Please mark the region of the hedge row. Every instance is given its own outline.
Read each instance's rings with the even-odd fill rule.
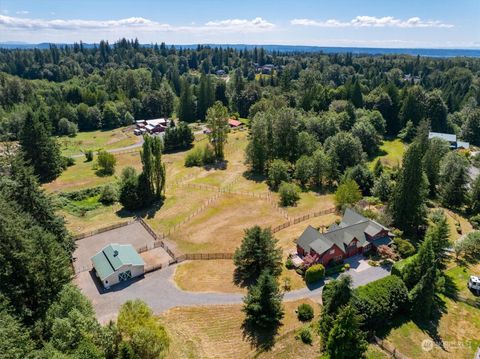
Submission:
[[[391,275],[384,278],[377,280],[354,290],[353,301],[353,305],[362,316],[364,329],[372,330],[384,326],[400,312],[408,309],[408,290],[401,278],[395,275]]]

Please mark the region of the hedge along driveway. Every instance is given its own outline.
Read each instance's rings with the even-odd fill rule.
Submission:
[[[140,299],[146,302],[157,315],[171,308],[181,306],[237,304],[242,303],[244,294],[237,293],[217,293],[191,292],[183,291],[174,285],[173,276],[176,266],[171,266],[164,269],[150,273],[139,279],[115,286],[110,290],[106,291],[96,285],[91,272],[83,272],[78,274],[75,279],[75,283],[79,286],[84,294],[92,301],[98,320],[102,323],[106,323],[110,320],[115,319],[122,304],[127,300]],[[347,272],[352,276],[354,288],[389,275],[389,270],[381,267],[373,267],[358,273],[351,271]],[[285,293],[284,300],[289,301],[305,298],[318,298],[322,292],[324,282],[320,282],[316,285]]]

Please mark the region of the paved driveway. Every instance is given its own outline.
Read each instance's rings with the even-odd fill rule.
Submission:
[[[367,259],[361,254],[344,259],[344,263],[348,263],[349,264],[352,271],[356,272],[360,272],[373,267],[368,264],[368,259]]]
[[[141,278],[115,286],[111,290],[106,291],[96,285],[91,272],[80,272],[75,279],[76,284],[81,288],[83,292],[92,302],[96,312],[98,320],[103,324],[115,318],[121,305],[126,301],[132,299],[140,299],[146,302],[157,315],[173,307],[182,306],[207,305],[236,304],[242,303],[243,294],[221,293],[189,292],[181,290],[174,285],[173,278],[174,271],[176,266],[171,266],[164,269],[150,273]],[[389,270],[381,267],[371,267],[360,272],[348,271],[353,280],[353,286],[356,287],[384,277],[390,274]],[[309,297],[315,299],[320,296],[324,283],[320,283],[314,288],[304,288],[286,293],[284,299],[288,301]]]

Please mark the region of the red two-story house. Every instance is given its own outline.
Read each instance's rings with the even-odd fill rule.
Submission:
[[[370,250],[374,250],[381,245],[391,245],[393,236],[387,228],[376,222],[362,216],[351,209],[347,209],[345,212],[341,222],[337,225],[332,225],[325,233],[321,233],[315,228],[308,226],[303,233],[297,240],[297,251],[300,257],[305,256],[309,254],[317,258],[317,262],[326,265],[332,261],[336,262],[360,253],[364,253]]]

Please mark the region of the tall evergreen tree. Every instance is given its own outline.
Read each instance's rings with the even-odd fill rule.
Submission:
[[[236,283],[250,283],[255,282],[264,270],[268,270],[270,275],[277,276],[281,273],[281,265],[282,257],[281,250],[277,247],[277,242],[268,228],[262,229],[258,225],[245,230],[245,235],[239,248],[235,251],[234,258],[234,263],[236,267],[234,277]]]
[[[440,195],[442,203],[444,206],[452,208],[458,208],[464,205],[466,202],[468,191],[468,180],[469,182],[468,168],[469,164],[467,159],[456,151],[452,151],[446,155],[441,164],[439,178],[440,176]]]
[[[20,143],[24,157],[27,161],[31,163],[36,174],[42,182],[48,182],[58,177],[62,171],[62,159],[59,147],[55,140],[47,132],[44,125],[47,121],[44,115],[35,115],[31,112],[28,112],[24,123],[20,139]]]
[[[352,306],[348,305],[340,311],[333,324],[332,330],[330,331],[326,345],[326,351],[328,354],[330,359],[353,359],[362,358],[368,347],[368,343],[366,340],[366,335],[360,328],[360,317]]]
[[[273,329],[279,326],[284,315],[282,300],[283,296],[279,289],[276,277],[272,275],[266,269],[259,277],[257,283],[249,288],[247,295],[244,298],[244,302],[243,311],[246,315],[245,322],[245,326],[255,329]]]
[[[193,97],[192,90],[190,85],[186,79],[182,81],[180,97],[179,101],[178,114],[180,120],[186,122],[194,122],[196,116],[195,112],[196,112],[194,99]]]
[[[364,103],[363,102],[363,97],[360,84],[358,80],[353,84],[352,92],[351,93],[351,100],[353,104],[356,108],[362,108]]]
[[[426,210],[425,205],[427,185],[427,179],[423,172],[422,160],[423,154],[418,143],[414,142],[408,149],[404,155],[402,168],[399,174],[390,205],[390,209],[392,213],[394,221],[398,228],[408,232],[414,231],[421,225],[425,223]]]
[[[433,138],[433,139],[429,141],[428,148],[423,158],[423,164],[426,176],[428,180],[429,186],[429,195],[432,199],[436,196],[437,190],[437,186],[439,182],[440,163],[445,155],[449,150],[447,142],[437,138]]]

